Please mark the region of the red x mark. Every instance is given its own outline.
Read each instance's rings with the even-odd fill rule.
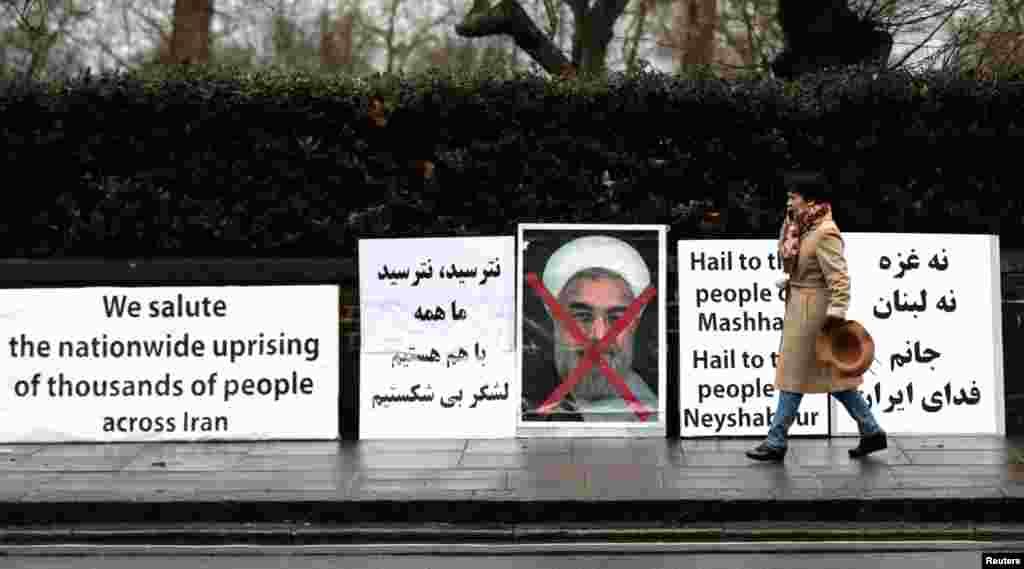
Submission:
[[[623,315],[599,341],[591,342],[582,331],[575,321],[544,286],[536,273],[528,273],[526,282],[543,300],[557,320],[563,324],[575,340],[586,346],[582,362],[569,375],[565,380],[547,399],[541,407],[541,414],[549,414],[557,403],[588,373],[595,362],[642,422],[651,414],[636,398],[623,379],[607,362],[601,355],[618,336],[639,314],[641,310],[655,295],[655,288],[649,287],[637,298],[632,302]]]

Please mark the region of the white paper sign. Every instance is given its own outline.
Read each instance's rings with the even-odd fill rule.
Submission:
[[[0,403],[0,439],[6,442],[113,441],[228,439],[336,439],[338,435],[339,334],[337,286],[109,287],[0,290],[0,363],[4,380]]]
[[[359,247],[362,352],[360,358],[360,438],[488,438],[513,436],[518,400],[514,345],[515,254],[513,237],[468,237],[458,238],[388,239],[360,240]]]
[[[773,284],[783,276],[776,257],[776,242],[772,240],[701,240],[678,242],[679,284],[680,391],[680,431],[682,437],[766,435],[778,406],[777,392],[773,388],[785,308],[779,289]],[[796,422],[789,431],[790,435],[823,435],[828,433],[827,396],[804,397]]]
[[[998,237],[981,235],[894,234],[844,234],[845,246],[851,277],[851,306],[846,317],[861,322],[874,339],[876,360],[861,388],[881,426],[891,434],[1001,434],[1004,429],[1000,301],[998,289]],[[837,421],[836,434],[857,434],[857,427],[837,401],[833,413]]]
[[[447,340],[460,345],[482,342],[497,349],[510,350],[514,349],[514,256],[509,255],[514,249],[514,237],[468,237],[460,238],[378,239],[360,240],[359,249],[362,353],[390,353],[408,349],[410,345],[429,345],[441,335]]]

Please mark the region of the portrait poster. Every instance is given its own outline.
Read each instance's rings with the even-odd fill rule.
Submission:
[[[520,224],[518,234],[517,330],[521,333],[517,342],[521,400],[517,432],[521,436],[665,436],[666,344],[666,227],[655,225]]]
[[[776,240],[690,240],[678,242],[678,278],[680,394],[680,432],[682,437],[766,436],[778,406],[778,394],[773,385],[778,364],[785,311],[783,290],[775,284],[784,276],[776,252]],[[797,418],[789,431],[790,436],[825,436],[829,430],[828,399],[824,396],[803,398]],[[860,282],[854,277],[854,302],[858,298],[856,288]]]
[[[845,252],[851,276],[851,305],[846,318],[862,323],[875,344],[875,359],[860,388],[882,428],[895,435],[968,434],[1003,434],[1005,430],[999,247],[998,236],[985,235],[845,233]],[[839,402],[833,401],[834,435],[858,435],[857,426]]]
[[[359,411],[359,437],[365,439],[472,438],[509,438],[514,436],[516,408],[518,404],[514,342],[515,330],[515,242],[513,236],[391,239],[364,239],[359,241],[359,263],[362,349],[360,354]]]

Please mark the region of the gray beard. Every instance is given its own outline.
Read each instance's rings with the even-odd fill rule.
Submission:
[[[578,401],[594,401],[612,398],[618,398],[622,396],[619,390],[611,384],[596,360],[589,371],[576,383],[571,392]],[[560,379],[564,382],[572,371],[578,367],[583,358],[584,351],[568,346],[562,346],[555,344],[555,363]],[[619,350],[601,354],[609,366],[613,369],[626,381],[631,374],[632,354]]]

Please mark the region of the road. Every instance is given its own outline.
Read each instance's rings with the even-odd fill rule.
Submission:
[[[94,547],[77,550],[51,546],[49,552],[37,550],[25,554],[3,547],[8,556],[0,558],[0,567],[28,569],[175,569],[186,567],[198,569],[576,569],[818,569],[824,567],[839,569],[897,568],[902,569],[968,569],[981,567],[981,550],[995,550],[980,544],[939,545],[931,551],[895,551],[892,544],[882,545],[889,550],[877,551],[864,550],[865,545],[845,546],[849,551],[840,551],[844,544],[838,544],[830,549],[815,551],[817,544],[791,544],[788,551],[765,551],[766,547],[755,544],[736,544],[735,552],[728,552],[728,544],[721,544],[722,552],[679,552],[630,553],[619,555],[604,553],[573,553],[572,547],[564,547],[547,554],[516,554],[512,548],[505,554],[406,554],[399,548],[393,548],[391,554],[367,553],[360,550],[335,547],[300,547],[285,548],[240,546],[211,548],[169,547],[152,548]]]

